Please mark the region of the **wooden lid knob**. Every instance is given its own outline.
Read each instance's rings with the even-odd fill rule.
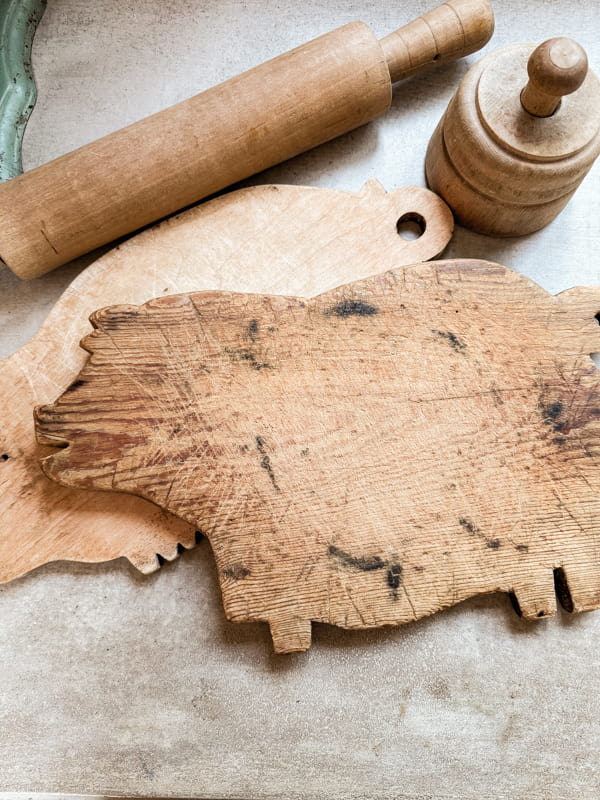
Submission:
[[[546,41],[537,47],[530,56],[527,67],[529,80],[521,95],[521,103],[524,109],[534,116],[543,117],[551,116],[560,105],[561,97],[577,90],[582,84],[587,74],[588,64],[586,52],[578,43],[567,37],[557,37]]]

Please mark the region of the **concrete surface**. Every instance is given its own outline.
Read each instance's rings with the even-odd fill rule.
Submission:
[[[351,633],[316,625],[312,650],[298,656],[272,657],[267,629],[257,625],[233,625],[224,620],[210,547],[206,542],[146,579],[122,561],[98,567],[55,563],[0,589],[0,793],[0,800],[43,793],[212,798],[405,798],[501,800],[596,800],[600,795],[600,612],[533,623],[518,620],[505,596],[478,598],[429,619],[399,629]],[[222,80],[325,31],[357,18],[366,21],[382,36],[429,7],[423,0],[400,4],[345,1],[138,0],[128,5],[116,0],[52,0],[39,29],[33,53],[40,98],[25,137],[24,160],[27,169]],[[392,112],[377,122],[259,176],[255,182],[289,182],[356,190],[374,175],[389,189],[422,182],[427,139],[473,57],[397,87]],[[519,269],[553,293],[577,284],[599,285],[600,168],[596,166],[565,211],[545,230],[520,240],[493,240],[459,229],[445,255],[489,258]],[[554,35],[571,35],[587,47],[592,65],[600,72],[600,9],[596,1],[495,0],[497,31],[486,51],[518,41],[539,41]],[[0,357],[14,351],[32,335],[64,287],[93,257],[88,257],[33,283],[21,283],[7,271],[0,272]]]

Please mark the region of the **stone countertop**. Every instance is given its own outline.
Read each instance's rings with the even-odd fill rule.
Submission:
[[[148,578],[140,575],[123,560],[104,565],[52,564],[0,589],[0,683],[0,799],[37,792],[203,798],[428,798],[432,800],[561,800],[600,797],[600,612],[528,623],[516,617],[506,596],[479,597],[428,619],[397,629],[351,632],[315,624],[311,651],[288,657],[273,657],[267,626],[230,624],[225,620],[209,544],[205,542]],[[130,5],[115,0],[52,0],[35,38],[33,55],[39,98],[24,139],[24,163],[26,170],[221,81],[354,18],[368,22],[380,37],[431,7],[421,0],[401,5],[357,1],[215,0],[138,0]],[[257,176],[253,183],[279,182],[358,190],[369,177],[378,177],[387,189],[424,182],[423,167],[426,144],[456,85],[479,54],[400,85],[389,113],[372,124]],[[523,272],[553,294],[574,285],[599,285],[600,166],[596,165],[563,213],[543,231],[521,239],[496,240],[458,229],[444,256],[493,259]],[[570,35],[586,46],[592,67],[600,73],[600,19],[597,2],[495,0],[496,33],[483,52],[520,41],[537,42],[556,35]],[[64,288],[95,256],[89,256],[31,283],[22,283],[6,270],[0,272],[0,357],[16,351],[36,330]]]

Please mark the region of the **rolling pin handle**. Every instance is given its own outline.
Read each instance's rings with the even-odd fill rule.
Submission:
[[[479,50],[492,36],[494,29],[494,16],[489,0],[447,0],[449,1],[430,11],[380,40],[380,44],[387,62],[392,83],[396,82],[410,76],[431,65],[441,63],[459,58]]]

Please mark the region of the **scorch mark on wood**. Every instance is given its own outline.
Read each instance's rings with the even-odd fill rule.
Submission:
[[[264,439],[260,436],[255,437],[255,438],[258,451],[261,456],[260,463],[261,467],[266,471],[274,488],[278,491],[281,491],[276,481],[275,476],[269,455],[267,454]]]
[[[372,316],[378,313],[378,309],[374,306],[368,303],[358,300],[348,299],[339,303],[329,310],[325,312],[326,314],[333,315],[340,317],[363,316]]]

